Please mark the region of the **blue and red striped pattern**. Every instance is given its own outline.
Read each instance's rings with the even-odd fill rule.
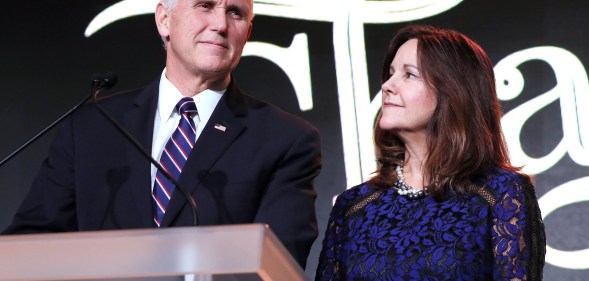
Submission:
[[[174,179],[178,180],[185,163],[193,147],[196,140],[196,127],[192,117],[197,114],[197,109],[193,99],[186,97],[180,100],[176,106],[176,109],[181,116],[178,126],[166,144],[160,159],[160,164]],[[154,224],[159,227],[167,208],[169,202],[173,194],[175,187],[162,172],[158,170],[156,176],[152,193],[153,205],[153,214]]]

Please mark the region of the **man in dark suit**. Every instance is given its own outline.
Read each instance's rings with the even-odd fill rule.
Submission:
[[[143,88],[114,95],[99,101],[100,105],[128,130],[157,160],[162,156],[164,148],[182,118],[173,106],[182,98],[193,97],[198,114],[190,117],[197,138],[176,181],[198,202],[198,225],[250,223],[267,223],[303,268],[311,246],[317,235],[313,182],[321,167],[321,159],[319,135],[316,129],[301,119],[242,93],[230,74],[237,64],[252,27],[253,0],[162,0],[156,7],[156,23],[167,52],[166,67],[159,80]],[[154,182],[158,181],[157,171],[94,106],[88,105],[80,109],[63,123],[37,176],[29,193],[5,234],[185,226],[192,225],[193,217],[188,201],[174,188],[161,221],[154,216]]]

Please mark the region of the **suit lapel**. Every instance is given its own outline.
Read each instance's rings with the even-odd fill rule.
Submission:
[[[210,172],[211,168],[219,158],[238,137],[245,128],[240,118],[247,112],[243,100],[243,95],[239,90],[236,84],[233,81],[224,95],[219,102],[200,136],[185,165],[179,180],[179,184],[190,194],[194,195],[194,192]],[[180,193],[175,191],[168,206],[167,210],[162,222],[161,226],[169,226],[179,214],[182,208],[187,204],[187,200]],[[198,206],[198,198],[195,199]]]
[[[157,105],[158,87],[159,84],[154,82],[142,90],[131,108],[126,112],[123,124],[145,149],[151,155],[153,132],[153,122],[155,115]],[[153,222],[151,196],[151,166],[149,160],[143,155],[129,142],[127,152],[129,166],[135,171],[131,175],[129,183],[131,187],[136,208],[141,221],[141,225],[146,228],[153,227]]]

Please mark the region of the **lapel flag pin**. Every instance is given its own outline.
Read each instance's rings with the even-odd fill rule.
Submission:
[[[227,131],[226,130],[226,127],[222,125],[218,124],[215,124],[214,128],[223,132]]]

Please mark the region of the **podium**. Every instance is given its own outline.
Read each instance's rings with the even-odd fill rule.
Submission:
[[[287,280],[292,281],[307,280],[302,269],[269,228],[262,224],[236,225],[187,227],[152,229],[124,230],[42,234],[12,235],[0,237],[0,280],[126,280],[147,280],[152,281],[185,280],[184,274],[193,274],[192,281],[220,281]]]

